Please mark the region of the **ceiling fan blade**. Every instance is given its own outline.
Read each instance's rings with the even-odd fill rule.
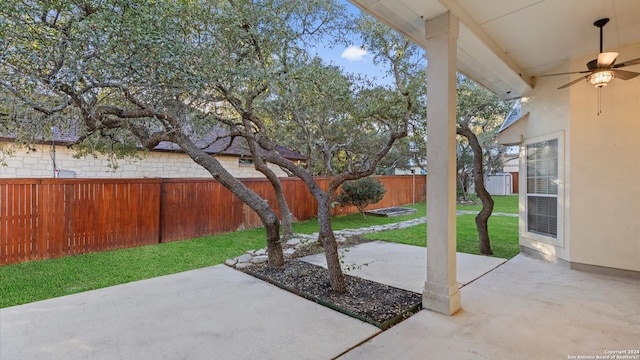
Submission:
[[[584,70],[586,71],[577,71],[571,72],[557,73],[540,75],[539,77],[545,77],[561,75],[573,74],[584,73],[588,73],[592,72],[589,70]]]
[[[562,86],[557,89],[561,89],[566,88],[575,84],[579,82],[588,78],[588,76],[583,76],[585,77],[581,77]]]
[[[603,52],[598,55],[597,62],[597,67],[600,68],[607,68],[613,65],[619,53],[615,52]]]
[[[634,78],[640,75],[640,73],[630,71],[620,70],[613,70],[615,74],[615,77],[624,80],[629,80]]]
[[[640,64],[640,58],[636,58],[638,59],[629,60],[615,65],[614,68],[619,68],[627,66],[635,65]]]

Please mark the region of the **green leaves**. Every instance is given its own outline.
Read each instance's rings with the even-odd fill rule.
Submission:
[[[346,205],[352,205],[357,207],[362,215],[365,217],[364,210],[368,205],[377,203],[383,198],[386,191],[382,183],[379,179],[371,177],[365,177],[357,180],[348,181],[343,184],[340,191],[335,200],[343,206]]]
[[[33,113],[44,113],[49,128],[67,117],[85,120],[65,123],[89,144],[78,149],[105,152],[138,146],[134,138],[123,134],[135,128],[143,128],[149,133],[164,129],[169,135],[175,127],[187,129],[196,139],[220,122],[237,126],[241,117],[251,117],[257,130],[299,150],[310,158],[314,172],[327,174],[367,170],[388,141],[390,133],[400,131],[406,126],[407,98],[394,89],[374,88],[362,78],[343,74],[342,70],[313,57],[314,47],[339,43],[350,37],[355,24],[342,4],[329,0],[292,1],[288,0],[212,0],[157,1],[153,0],[90,0],[79,3],[71,0],[28,0],[20,1],[0,0],[0,34],[4,41],[0,45],[0,106],[11,104],[15,122],[18,116],[31,125],[34,134],[42,124],[34,122]],[[380,39],[372,42],[371,51],[388,55],[397,61],[403,88],[409,86],[411,63],[403,60],[416,50],[395,34],[375,28]],[[147,116],[159,112],[171,115],[178,123],[170,125]],[[117,118],[125,110],[130,115],[141,108],[149,109],[144,115]],[[117,135],[96,129],[119,127],[125,131]],[[96,141],[94,136],[109,133],[108,141]],[[382,44],[393,40],[393,46]],[[107,116],[101,109],[110,109]]]

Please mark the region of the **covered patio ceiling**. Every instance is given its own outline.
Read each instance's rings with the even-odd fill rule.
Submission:
[[[640,42],[640,1],[636,0],[349,0],[355,5],[397,30],[428,51],[428,46],[425,36],[425,21],[449,11],[460,20],[457,66],[459,70],[505,99],[517,98],[527,94],[534,84],[535,77],[551,72],[559,65],[573,57],[593,54],[594,59],[599,51],[599,30],[592,23],[598,19],[607,17],[611,19],[604,29],[604,50]],[[619,55],[618,62],[628,60],[623,53]]]

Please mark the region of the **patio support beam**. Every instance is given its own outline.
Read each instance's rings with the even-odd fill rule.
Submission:
[[[426,21],[427,55],[428,62],[427,71],[428,90],[427,109],[427,158],[428,162],[427,181],[428,185],[427,200],[428,227],[427,276],[423,294],[423,308],[449,315],[459,310],[461,306],[461,299],[456,278],[456,124],[456,69],[457,43],[459,20],[448,12]]]

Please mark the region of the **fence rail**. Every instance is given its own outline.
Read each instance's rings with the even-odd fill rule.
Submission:
[[[261,226],[258,215],[214,179],[0,179],[0,265],[165,242],[175,241]],[[426,181],[425,176],[381,176],[387,192],[383,200],[370,208],[380,208],[411,203],[415,194],[416,201],[425,201]],[[295,220],[308,220],[316,215],[317,203],[301,180],[293,178],[282,178],[282,182],[287,200]],[[242,179],[243,183],[263,198],[277,210],[277,203],[273,189],[266,179]],[[356,212],[356,208],[335,206],[334,214],[346,214]],[[318,185],[326,189],[331,179],[317,178]]]

